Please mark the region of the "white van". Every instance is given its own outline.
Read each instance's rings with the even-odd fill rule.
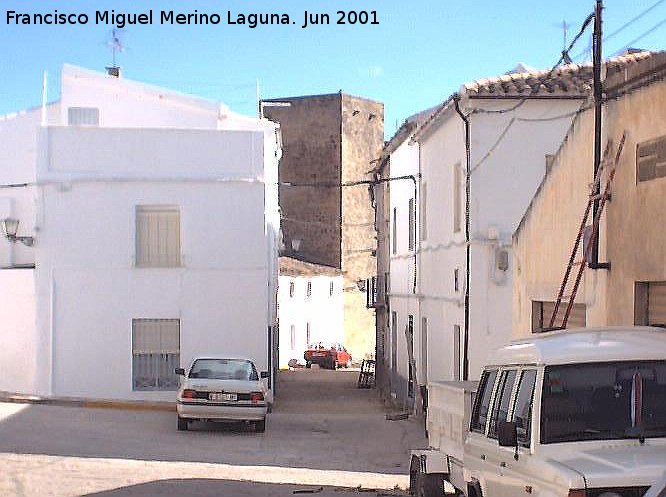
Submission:
[[[546,333],[510,343],[493,354],[493,362],[484,368],[473,405],[467,399],[461,409],[469,423],[467,432],[458,444],[462,450],[441,454],[441,450],[414,451],[412,460],[413,492],[423,494],[441,494],[446,479],[466,497],[642,497],[666,470],[666,330],[646,327],[567,330]],[[446,419],[437,409],[451,411],[451,406],[439,405],[429,404],[429,418]],[[430,431],[445,434],[430,422]],[[447,446],[446,441],[438,440],[438,448]],[[450,388],[452,381],[440,388]]]

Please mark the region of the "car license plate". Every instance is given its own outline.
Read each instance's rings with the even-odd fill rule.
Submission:
[[[233,393],[210,393],[209,396],[209,400],[214,401],[236,401],[237,399],[237,394]]]

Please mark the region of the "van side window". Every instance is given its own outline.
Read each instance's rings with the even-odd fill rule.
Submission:
[[[530,433],[533,396],[536,377],[536,370],[532,369],[522,371],[519,382],[513,413],[513,421],[515,421],[517,426],[518,443],[525,447],[530,447]]]
[[[498,389],[493,405],[488,436],[492,438],[497,438],[497,426],[499,421],[506,421],[508,416],[509,405],[514,384],[517,373],[517,370],[506,370],[501,372]]]
[[[480,380],[478,392],[475,401],[470,424],[470,430],[484,434],[487,420],[490,401],[497,374],[497,370],[487,370],[483,372]]]

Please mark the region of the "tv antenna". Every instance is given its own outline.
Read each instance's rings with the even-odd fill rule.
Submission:
[[[568,32],[571,25],[564,20],[562,20],[561,24],[557,24],[562,30],[563,34],[562,57],[564,64],[569,64],[573,62],[567,51],[568,41]]]
[[[125,46],[122,39],[124,33],[122,29],[113,28],[111,32],[106,44],[112,53],[112,65],[107,67],[106,68],[108,74],[112,76],[118,77],[120,73],[120,68],[116,62],[116,56],[125,50]]]

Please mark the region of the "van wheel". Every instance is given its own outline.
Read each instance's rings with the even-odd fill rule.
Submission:
[[[187,431],[188,429],[188,423],[187,419],[183,418],[179,416],[178,419],[178,430],[181,431]]]
[[[311,362],[309,361],[307,361],[305,367],[309,369],[310,367],[311,369]]]

